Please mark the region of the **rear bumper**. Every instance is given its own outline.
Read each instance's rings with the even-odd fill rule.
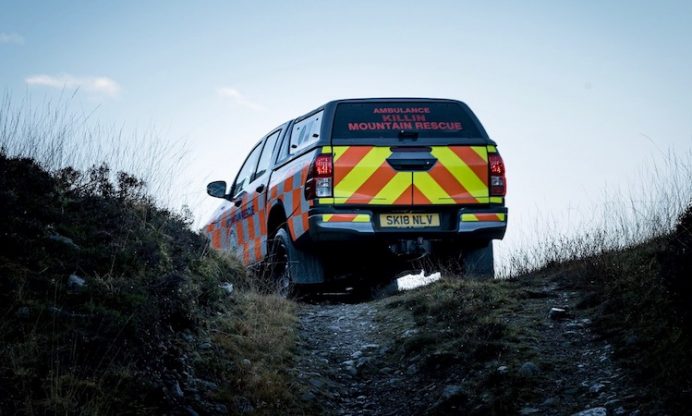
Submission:
[[[381,227],[379,221],[379,212],[361,209],[352,211],[329,209],[311,210],[309,217],[309,231],[306,236],[310,242],[315,243],[327,242],[390,241],[421,238],[432,241],[446,241],[459,243],[503,238],[506,230],[508,211],[506,207],[475,207],[453,208],[445,207],[437,211],[433,208],[430,212],[438,212],[440,216],[440,227],[422,228],[393,228]],[[409,212],[418,212],[416,209]]]

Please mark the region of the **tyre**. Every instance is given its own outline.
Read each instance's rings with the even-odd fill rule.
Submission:
[[[494,265],[492,241],[489,241],[481,245],[464,248],[461,253],[462,261],[464,272],[464,276],[468,278],[484,279],[494,279]]]
[[[306,284],[324,283],[324,270],[321,262],[319,258],[313,254],[301,250],[295,246],[288,232],[285,228],[281,228],[276,233],[272,241],[269,259],[269,266],[271,283],[274,285],[276,294],[283,297],[298,297],[300,286]]]

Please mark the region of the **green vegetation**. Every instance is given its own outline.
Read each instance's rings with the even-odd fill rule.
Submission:
[[[0,253],[0,404],[3,414],[156,414],[194,410],[201,413],[220,414],[245,410],[267,413],[294,400],[287,388],[285,369],[291,361],[295,322],[290,303],[254,293],[247,275],[235,261],[209,251],[205,237],[190,230],[188,218],[157,207],[146,194],[144,182],[123,172],[113,174],[104,164],[81,172],[67,168],[49,174],[30,159],[10,158],[0,152],[0,233],[3,249]]]

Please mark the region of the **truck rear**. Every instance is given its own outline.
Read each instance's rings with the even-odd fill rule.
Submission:
[[[321,257],[330,262],[354,262],[364,258],[379,264],[397,259],[407,260],[425,257],[452,267],[459,265],[456,271],[486,277],[493,276],[492,239],[502,239],[506,230],[507,212],[504,202],[506,183],[504,164],[495,144],[488,136],[479,121],[467,106],[459,101],[419,99],[366,99],[337,101],[326,106],[328,143],[315,158],[307,180],[306,197],[314,201],[309,213],[309,245],[322,253]]]

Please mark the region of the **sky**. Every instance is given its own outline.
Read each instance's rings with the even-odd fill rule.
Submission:
[[[692,2],[598,1],[523,1],[519,2],[413,1],[221,1],[217,2],[141,1],[0,1],[0,91],[14,98],[46,99],[78,89],[75,111],[93,112],[100,122],[134,130],[153,127],[166,141],[187,143],[186,167],[177,177],[180,202],[191,206],[201,225],[219,202],[205,195],[205,183],[218,179],[232,180],[250,148],[269,130],[332,99],[362,97],[437,97],[463,100],[472,108],[500,149],[507,167],[510,222],[505,247],[519,240],[544,217],[585,216],[614,187],[635,185],[646,163],[669,152],[682,154],[692,148]]]

